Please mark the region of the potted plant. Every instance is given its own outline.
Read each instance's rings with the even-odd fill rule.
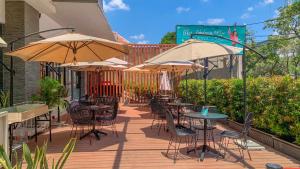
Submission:
[[[15,156],[16,160],[16,164],[13,165],[7,154],[2,146],[0,146],[0,166],[1,166],[5,169],[22,169],[22,166],[24,159],[27,165],[27,169],[39,169],[37,168],[43,169],[47,169],[50,167],[48,164],[47,157],[46,159],[47,144],[45,144],[41,147],[36,147],[34,156],[32,157],[29,147],[24,143],[23,145],[22,158],[23,159],[19,160],[16,154]],[[62,169],[64,166],[68,158],[74,149],[76,141],[75,137],[74,139],[73,137],[67,144],[63,150],[62,154],[58,161],[55,164],[54,159],[50,168],[54,169]]]
[[[33,95],[32,98],[33,101],[41,101],[48,105],[49,109],[58,107],[57,108],[58,114],[58,123],[60,123],[60,106],[65,107],[66,107],[66,103],[65,99],[68,95],[68,90],[58,81],[54,79],[49,77],[44,77],[40,82],[40,91],[37,95]]]

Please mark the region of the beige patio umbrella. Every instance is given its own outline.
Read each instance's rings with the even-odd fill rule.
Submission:
[[[152,71],[162,71],[177,72],[181,72],[188,69],[193,69],[193,70],[201,68],[205,68],[202,65],[194,63],[190,61],[166,61],[168,62],[154,63],[156,64],[148,63],[144,64],[140,66],[142,69],[146,69]]]
[[[110,58],[127,54],[127,46],[119,43],[108,40],[76,33],[68,33],[63,35],[62,35],[30,43],[30,44],[18,49],[11,52],[7,53],[7,55],[19,57],[25,61],[36,61],[47,62],[64,63],[87,62],[102,61]]]
[[[210,42],[206,42],[193,39],[189,39],[191,40],[188,40],[182,44],[172,48],[144,62],[152,64],[157,64],[162,62],[173,61],[191,61],[208,58],[220,56],[233,55],[238,54],[244,49],[231,46],[223,45],[215,43]],[[207,92],[206,94],[207,84],[206,85],[207,78],[207,67],[206,67],[204,79],[205,102],[206,104]]]
[[[60,65],[60,67],[67,67],[75,71],[95,71],[100,70],[104,68],[117,69],[126,69],[128,64],[129,63],[125,61],[117,58],[111,58],[101,62],[76,62],[68,63]]]
[[[7,47],[7,43],[0,37],[0,47]]]
[[[145,69],[141,69],[141,66],[143,66],[143,64],[141,65],[139,65],[131,67],[127,69],[125,69],[122,71],[129,72],[149,72],[150,74],[150,70]]]
[[[188,40],[182,44],[172,48],[152,58],[145,61],[147,63],[156,64],[164,62],[173,61],[189,61],[212,57],[221,56],[227,55],[238,54],[242,51],[242,48],[238,48],[236,47],[218,44],[210,42],[206,42],[193,39],[189,39],[191,40]]]

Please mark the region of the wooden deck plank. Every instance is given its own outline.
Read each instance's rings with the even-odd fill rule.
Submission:
[[[72,169],[81,168],[85,169],[114,168],[135,169],[161,168],[165,169],[196,168],[206,168],[210,169],[217,168],[231,169],[244,168],[265,168],[265,163],[269,162],[278,163],[286,167],[300,167],[300,162],[288,156],[278,152],[268,147],[262,151],[250,151],[253,159],[251,162],[246,155],[245,163],[239,162],[236,158],[239,154],[237,150],[230,151],[233,155],[228,156],[224,159],[219,159],[218,161],[213,157],[209,157],[205,158],[204,162],[199,162],[196,153],[185,154],[185,144],[182,144],[181,154],[175,164],[172,159],[172,150],[169,157],[166,157],[165,154],[168,143],[169,136],[167,132],[161,131],[160,135],[157,134],[157,128],[150,129],[152,120],[150,114],[147,109],[135,107],[121,106],[121,110],[118,116],[117,128],[119,132],[119,137],[117,137],[111,133],[110,128],[102,129],[110,134],[108,136],[102,137],[100,141],[96,141],[94,137],[91,146],[89,143],[89,138],[78,140],[74,150],[66,164],[66,169]],[[68,126],[54,129],[53,132],[53,142],[48,144],[48,158],[49,160],[53,158],[57,160],[64,146],[68,140],[71,128]],[[47,133],[40,136],[38,144],[42,144],[47,138]],[[220,131],[225,128],[223,126],[217,126]],[[31,142],[31,147],[35,147],[35,143]]]

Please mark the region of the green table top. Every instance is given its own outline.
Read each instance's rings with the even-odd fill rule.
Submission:
[[[227,115],[219,113],[208,113],[207,115],[203,115],[201,112],[198,112],[194,113],[187,113],[183,115],[190,118],[203,119],[216,120],[223,119],[227,119],[228,117]]]
[[[168,103],[168,105],[173,106],[191,106],[194,104],[188,103],[179,103],[171,102],[173,103]]]

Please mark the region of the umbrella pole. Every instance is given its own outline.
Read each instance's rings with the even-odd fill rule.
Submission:
[[[207,83],[208,69],[208,58],[205,58],[204,61],[204,67],[205,65],[204,72],[204,77],[203,75],[204,79],[204,105],[207,105]]]
[[[187,102],[188,101],[187,96],[188,98],[188,87],[187,78],[188,70],[186,70],[185,81],[185,87],[186,93],[186,97],[185,101]]]

